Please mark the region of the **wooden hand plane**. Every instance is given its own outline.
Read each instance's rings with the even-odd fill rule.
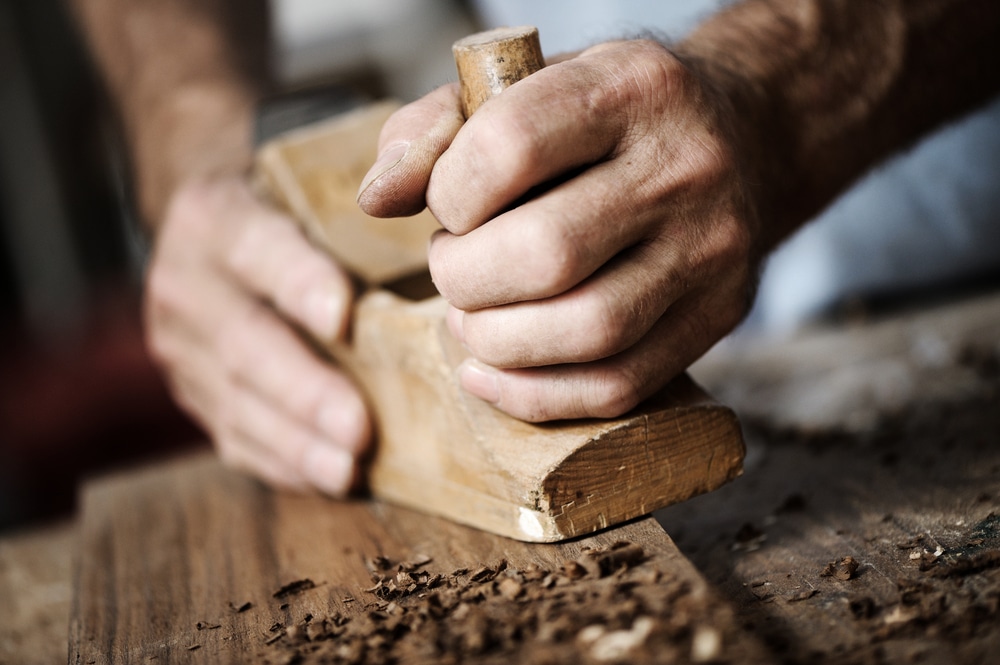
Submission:
[[[514,419],[461,390],[455,370],[468,354],[445,327],[446,302],[434,292],[427,269],[426,249],[429,236],[440,227],[427,210],[414,218],[378,219],[365,215],[354,201],[360,182],[374,160],[378,131],[398,104],[383,101],[280,136],[258,150],[255,174],[275,203],[287,209],[313,241],[354,274],[363,287],[355,304],[350,341],[328,345],[331,357],[350,372],[366,395],[374,419],[377,442],[367,478],[370,490],[378,497],[509,537],[529,541],[556,541],[597,530],[714,489],[741,474],[744,447],[739,423],[731,410],[713,401],[684,374],[627,415],[614,419],[531,424]],[[543,64],[536,30],[518,28],[492,31],[462,39],[454,45],[467,117],[483,101]]]

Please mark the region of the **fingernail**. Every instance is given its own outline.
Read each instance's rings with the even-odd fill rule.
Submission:
[[[459,366],[459,373],[460,385],[469,393],[491,404],[498,404],[500,400],[499,390],[496,370],[485,365],[473,359],[467,359]]]
[[[449,307],[446,316],[446,320],[449,331],[455,339],[464,345],[465,344],[464,329],[464,312],[454,307]]]
[[[335,402],[328,403],[322,407],[319,413],[318,425],[321,432],[331,439],[344,449],[358,453],[364,448],[368,437],[368,419],[366,407],[360,399],[348,396],[343,396]]]
[[[305,452],[303,456],[303,475],[312,485],[322,492],[334,496],[343,496],[350,490],[354,474],[354,458],[347,452],[336,447],[320,443],[314,443]]]
[[[404,157],[409,145],[408,141],[390,146],[381,154],[365,176],[358,190],[357,198],[360,198],[367,188],[374,182],[384,175],[398,164]]]
[[[306,293],[304,297],[304,322],[310,332],[323,341],[331,341],[339,337],[343,325],[344,313],[344,300],[339,294],[327,288],[316,288]]]

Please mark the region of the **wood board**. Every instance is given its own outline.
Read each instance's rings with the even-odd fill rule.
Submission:
[[[622,584],[644,595],[637,603],[658,619],[648,639],[659,640],[653,660],[732,659],[737,653],[741,662],[769,662],[769,656],[755,639],[738,628],[727,605],[721,602],[651,517],[585,538],[555,545],[522,543],[375,501],[332,502],[318,497],[275,493],[243,475],[225,470],[212,457],[196,457],[95,481],[83,491],[78,565],[70,627],[70,664],[282,662],[296,652],[288,628],[336,616],[362,624],[386,602],[372,593],[372,560],[381,555],[394,562],[430,559],[422,568],[448,574],[463,568],[472,576],[480,565],[497,569],[504,560],[508,570],[557,570],[589,548],[606,548],[623,539],[643,547],[644,562],[594,584]],[[545,642],[525,629],[513,652],[497,653],[487,648],[462,654],[434,653],[428,662],[532,662],[544,656],[553,662],[587,662],[594,644],[580,641],[581,626],[571,626]],[[509,600],[521,612],[556,600],[548,598]],[[440,618],[436,629],[460,629],[463,620],[456,612]],[[307,579],[316,586],[283,595],[278,590]],[[608,612],[615,603],[576,603],[597,612]],[[483,588],[488,597],[506,571]],[[299,653],[297,662],[315,662]],[[608,626],[622,618],[608,615]],[[663,632],[672,620],[675,632]],[[676,629],[683,616],[689,623]],[[552,584],[556,591],[565,581]]]

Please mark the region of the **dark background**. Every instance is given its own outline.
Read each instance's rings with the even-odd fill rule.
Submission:
[[[0,530],[70,513],[79,477],[186,445],[203,438],[171,403],[163,382],[144,349],[139,297],[146,243],[134,222],[124,172],[124,163],[113,120],[71,18],[60,0],[0,0]]]

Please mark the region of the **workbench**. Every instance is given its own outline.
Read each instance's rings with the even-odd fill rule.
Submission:
[[[0,663],[77,662],[104,662],[99,633],[115,636],[115,650],[137,630],[177,636],[154,662],[208,662],[227,637],[264,662],[297,662],[293,643],[307,644],[321,615],[337,603],[367,604],[368,612],[399,623],[407,598],[387,586],[405,571],[420,589],[434,573],[480,604],[510,600],[530,609],[535,572],[549,565],[550,583],[581,594],[650,593],[662,588],[691,615],[675,635],[685,649],[662,648],[653,661],[969,663],[1000,662],[1000,306],[1000,294],[986,293],[947,304],[805,331],[788,340],[724,344],[693,368],[693,375],[741,415],[748,444],[746,474],[729,486],[657,513],[669,537],[648,520],[559,546],[517,544],[389,506],[360,500],[331,508],[319,498],[277,495],[203,457],[174,460],[100,479],[87,488],[78,520],[4,536],[0,544]],[[200,525],[198,506],[216,517],[231,508],[199,490],[207,480],[222,482],[226,494],[258,507],[230,518],[243,523],[209,525],[233,538],[233,526],[274,547],[272,577],[258,581],[246,566],[263,558],[241,547],[193,543],[176,516]],[[176,580],[189,597],[151,613],[149,601],[109,587],[110,569],[135,576],[158,566],[155,554],[185,574]],[[643,548],[643,564],[623,563],[590,587],[575,587],[590,579],[577,561],[615,547],[620,532]],[[594,652],[608,634],[589,626],[564,625],[589,662],[630,662],[628,651]],[[138,561],[124,561],[102,529],[123,529],[160,534]],[[562,662],[535,641],[516,660]],[[187,477],[187,503],[171,500],[165,488]],[[501,662],[481,643],[468,662]],[[137,501],[110,508],[125,491],[136,492]],[[343,549],[322,542],[335,529]],[[368,574],[370,587],[344,582]],[[107,571],[94,566],[98,554],[111,564]],[[196,544],[205,556],[184,558]],[[291,516],[304,512],[316,515],[311,522]],[[442,614],[442,621],[459,621],[455,612]],[[637,621],[621,635],[636,637]]]

